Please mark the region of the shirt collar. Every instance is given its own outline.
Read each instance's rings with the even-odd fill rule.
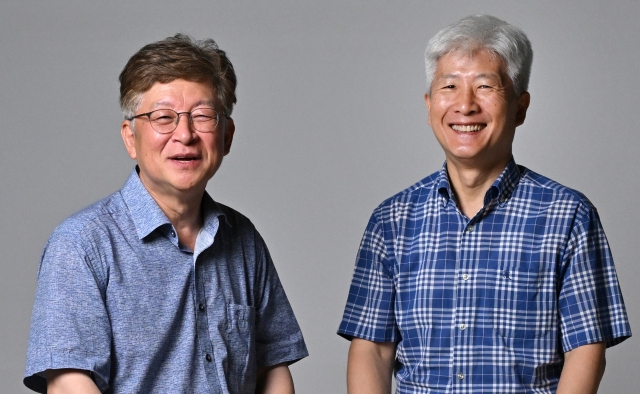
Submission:
[[[498,199],[498,204],[502,206],[508,201],[520,179],[520,171],[513,157],[512,157],[504,170],[493,183],[491,187],[486,192],[484,200],[484,206],[488,205],[493,199]],[[437,191],[443,198],[443,203],[446,204],[454,195],[450,185],[447,169],[447,163],[445,162],[440,170],[436,179]]]
[[[217,229],[218,224],[216,218],[222,217],[227,225],[231,226],[225,214],[219,204],[212,199],[209,194],[205,191],[202,202],[203,222],[203,228],[208,231],[213,231],[214,227]]]
[[[230,226],[226,216],[219,205],[205,192],[202,202],[203,222],[203,226],[197,237],[194,252],[194,260],[206,249],[210,247],[213,243],[221,222],[218,217],[224,218],[223,222]]]
[[[443,198],[443,202],[446,206],[446,203],[452,198],[454,194],[450,186],[447,169],[447,165],[446,160],[445,162],[440,170],[436,179],[436,183],[438,192]]]
[[[516,187],[520,179],[521,173],[512,156],[507,166],[500,175],[494,182],[485,196],[485,205],[494,199],[498,198],[498,204],[502,206],[508,201]]]
[[[136,166],[120,191],[124,201],[128,208],[136,229],[139,239],[143,239],[159,227],[165,225],[171,225],[169,220],[153,198],[146,189],[139,178],[138,171],[138,167]],[[202,202],[203,218],[203,229],[214,233],[218,226],[218,221],[217,219],[220,215],[225,217],[225,222],[229,224],[224,213],[219,205],[205,192]]]

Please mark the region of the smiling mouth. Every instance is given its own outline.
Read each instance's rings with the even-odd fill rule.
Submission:
[[[480,131],[486,127],[486,124],[463,125],[456,124],[450,126],[452,129],[458,132],[467,133]]]
[[[170,159],[181,162],[188,162],[198,160],[198,158],[196,157],[174,157]]]

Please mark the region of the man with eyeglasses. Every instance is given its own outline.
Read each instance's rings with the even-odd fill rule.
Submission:
[[[213,40],[196,41],[180,34],[144,47],[131,58],[120,75],[120,102],[124,117],[121,133],[126,149],[137,165],[121,190],[70,217],[55,230],[47,244],[41,260],[29,342],[24,384],[35,391],[51,393],[294,393],[293,382],[288,365],[308,355],[302,334],[283,290],[265,244],[251,222],[236,211],[212,200],[204,189],[230,149],[235,127],[231,115],[235,99],[236,77],[232,65]]]

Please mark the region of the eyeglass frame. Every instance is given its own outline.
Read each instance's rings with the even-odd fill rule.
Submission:
[[[217,110],[213,108],[206,107],[204,108],[197,108],[191,111],[186,111],[178,112],[172,109],[168,108],[164,108],[156,109],[152,111],[132,116],[124,119],[129,121],[146,116],[149,122],[152,129],[160,134],[169,134],[176,130],[179,124],[180,119],[180,115],[186,114],[190,125],[197,131],[203,133],[213,133],[218,126],[220,122],[220,114]],[[213,110],[216,115],[216,124],[211,131],[202,131],[195,128],[192,116],[193,111],[202,110],[204,109]],[[158,111],[172,111],[177,115],[176,120],[174,123],[174,127],[171,131],[165,132],[159,131],[154,127],[150,115]],[[227,115],[222,114],[223,117]]]

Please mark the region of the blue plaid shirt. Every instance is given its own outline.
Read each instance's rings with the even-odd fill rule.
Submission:
[[[397,342],[397,360],[395,370],[399,393],[555,393],[563,365],[563,353],[583,345],[603,341],[610,347],[629,337],[631,333],[611,254],[596,211],[585,196],[516,164],[513,159],[486,193],[483,208],[470,220],[456,206],[445,168],[382,203],[373,213],[362,240],[345,311],[338,333],[346,338],[359,337],[373,342]]]
[[[263,240],[249,220],[234,210],[215,202],[205,193],[202,204],[204,222],[193,252],[179,243],[175,229],[133,171],[125,185],[120,191],[70,217],[54,231],[44,251],[38,275],[38,284],[32,318],[24,383],[33,390],[45,392],[46,383],[42,375],[46,369],[72,368],[90,371],[97,386],[108,393],[172,393],[255,394],[256,368],[299,360],[308,354],[299,328]]]

